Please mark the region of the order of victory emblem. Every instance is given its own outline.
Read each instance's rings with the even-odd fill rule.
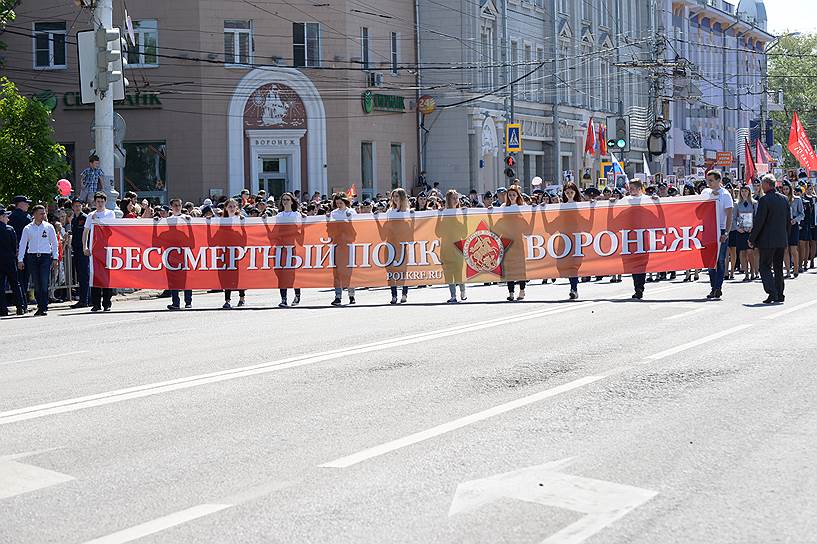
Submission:
[[[463,254],[466,264],[466,279],[470,279],[482,273],[490,273],[502,277],[502,264],[507,248],[511,245],[511,240],[504,239],[488,229],[487,224],[483,221],[478,224],[477,230],[466,238],[455,243],[457,247]]]

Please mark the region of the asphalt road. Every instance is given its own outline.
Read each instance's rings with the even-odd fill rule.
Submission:
[[[329,292],[307,291],[299,308],[277,309],[277,292],[249,292],[247,308],[221,311],[221,294],[196,295],[193,311],[164,312],[167,300],[121,302],[105,315],[52,310],[46,318],[0,319],[0,542],[5,543],[379,543],[817,543],[817,474],[814,447],[817,442],[817,351],[811,329],[817,315],[817,273],[787,283],[787,304],[763,307],[760,283],[727,282],[721,302],[702,302],[708,283],[648,283],[645,301],[630,301],[630,282],[581,284],[579,302],[566,302],[567,284],[531,285],[525,302],[506,303],[504,286],[471,286],[467,303],[446,306],[447,288],[412,289],[407,305],[389,307],[387,290],[359,291],[355,307],[331,308]]]

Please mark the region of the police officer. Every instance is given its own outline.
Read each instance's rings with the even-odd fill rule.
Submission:
[[[14,197],[12,202],[14,207],[7,223],[13,227],[19,242],[22,232],[26,225],[32,222],[32,218],[28,211],[31,201],[25,196],[19,195]],[[24,311],[27,311],[28,303],[29,270],[27,268],[19,273],[18,278],[21,290],[24,296],[23,305]]]
[[[72,201],[72,209],[74,214],[71,224],[71,237],[72,259],[73,266],[76,273],[79,286],[78,295],[78,302],[70,307],[74,309],[89,307],[90,302],[90,258],[84,254],[83,247],[83,233],[87,219],[87,215],[83,211],[83,201],[75,197]]]
[[[5,283],[9,284],[17,309],[17,315],[24,315],[23,294],[18,281],[17,262],[18,239],[14,228],[8,225],[10,213],[0,204],[0,316],[8,316],[5,294]]]

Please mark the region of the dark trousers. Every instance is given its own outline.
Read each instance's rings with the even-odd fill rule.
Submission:
[[[397,297],[398,290],[398,286],[390,286],[391,294],[393,298]],[[402,296],[407,296],[408,292],[408,286],[402,286]]]
[[[578,287],[579,279],[578,277],[571,277],[569,278],[570,286],[571,290],[576,291],[577,291]]]
[[[526,287],[527,283],[526,279],[525,281],[513,281],[507,282],[507,286],[509,293],[513,294],[517,285],[519,286],[520,291],[524,291]]]
[[[286,302],[287,300],[287,294],[288,290],[286,289],[279,289],[280,296],[282,301]],[[294,290],[296,298],[300,298],[301,293],[301,289],[299,288],[295,288]]]
[[[759,248],[759,271],[765,292],[774,300],[781,300],[784,294],[784,262],[785,248]]]
[[[13,296],[15,304],[19,309],[25,307],[22,291],[18,279],[18,272],[16,266],[16,262],[12,262],[0,268],[0,315],[7,315],[7,310],[5,292],[5,285],[8,284]]]
[[[111,300],[113,293],[113,289],[109,288],[92,287],[91,292],[92,306],[95,308],[111,308]]]
[[[25,267],[28,272],[34,287],[38,310],[44,312],[48,310],[49,295],[50,273],[52,258],[51,253],[32,254],[26,254]]]
[[[90,304],[90,257],[84,255],[82,250],[74,251],[72,256],[72,260],[79,287],[78,292],[79,303],[85,305]]]
[[[645,288],[646,280],[646,273],[642,273],[638,274],[632,274],[634,288],[636,292],[643,292]]]
[[[179,297],[180,290],[171,290],[171,297],[173,306],[180,306],[180,295]],[[192,290],[184,290],[184,301],[186,305],[192,305]]]
[[[231,300],[231,296],[232,290],[225,290],[224,292],[225,296],[225,300],[226,302],[230,302]],[[241,298],[245,297],[245,290],[238,290],[239,295]]]

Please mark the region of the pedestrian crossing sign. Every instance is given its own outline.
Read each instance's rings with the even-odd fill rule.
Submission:
[[[522,147],[521,124],[506,124],[506,153],[518,153],[522,151]]]

